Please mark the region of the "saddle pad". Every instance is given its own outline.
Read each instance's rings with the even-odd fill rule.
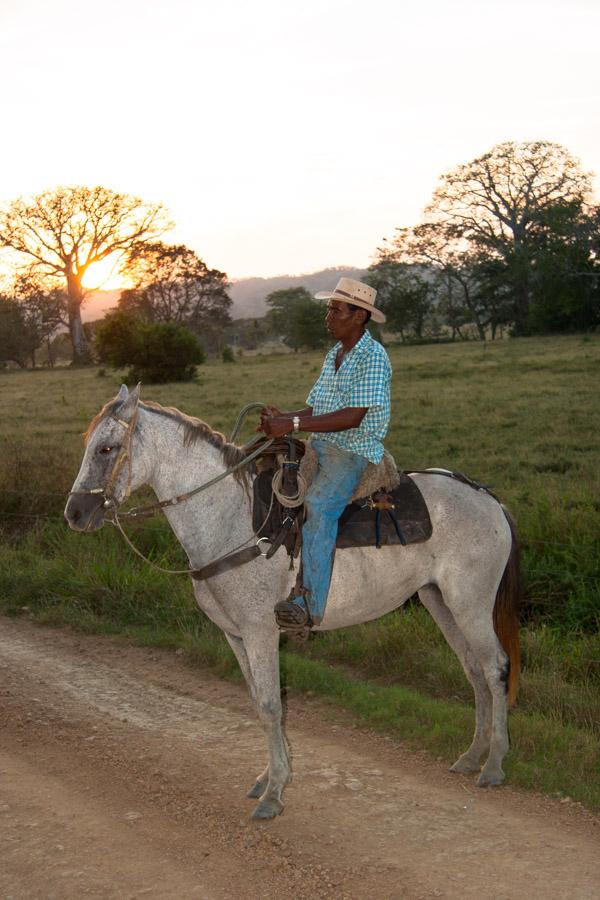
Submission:
[[[338,548],[400,544],[400,539],[390,512],[394,515],[406,543],[425,541],[431,536],[432,526],[425,502],[419,489],[409,476],[399,472],[399,482],[390,495],[395,507],[392,511],[369,508],[367,499],[356,501],[348,505],[340,517],[336,544]],[[272,542],[280,532],[284,520],[290,511],[281,507],[278,501],[273,499],[271,486],[272,470],[260,473],[254,480],[253,527],[256,535],[268,537]],[[289,554],[293,553],[297,535],[292,531],[286,535],[284,543]],[[302,516],[298,517],[298,525],[302,520]]]
[[[432,526],[426,504],[418,487],[409,476],[401,471],[399,484],[391,491],[391,499],[395,506],[393,510],[376,510],[369,507],[367,499],[353,502],[346,507],[339,520],[336,547],[341,549],[356,546],[382,546],[402,543],[394,522],[394,516],[406,544],[427,541],[432,535]]]

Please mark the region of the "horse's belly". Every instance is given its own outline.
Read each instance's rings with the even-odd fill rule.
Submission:
[[[329,595],[322,629],[327,630],[361,623],[381,616],[402,604],[431,578],[430,554],[422,552],[425,545],[409,545],[408,547],[394,546],[375,548],[353,548],[336,552]]]

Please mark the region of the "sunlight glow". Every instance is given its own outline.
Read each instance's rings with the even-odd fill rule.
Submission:
[[[125,290],[131,286],[129,279],[120,270],[122,258],[121,254],[114,253],[102,260],[91,265],[87,271],[82,281],[83,287],[87,290],[93,290],[112,291]]]

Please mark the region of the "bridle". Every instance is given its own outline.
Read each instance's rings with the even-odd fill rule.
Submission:
[[[102,506],[106,509],[116,509],[121,504],[116,501],[113,492],[118,479],[126,463],[129,469],[126,490],[121,502],[127,499],[131,492],[132,469],[131,446],[133,436],[138,420],[138,411],[139,397],[137,398],[132,418],[127,421],[115,415],[108,415],[125,430],[123,440],[107,479],[105,486],[79,490],[70,492],[68,496],[83,495],[98,495],[102,502]]]
[[[129,422],[112,414],[106,417],[111,418],[124,428],[124,438],[104,487],[97,487],[70,492],[68,496],[85,495],[97,495],[102,501],[102,505],[109,514],[108,520],[118,528],[129,547],[143,560],[159,571],[170,574],[187,574],[198,580],[202,580],[247,562],[259,556],[266,558],[270,543],[265,537],[258,537],[271,512],[270,506],[264,523],[253,535],[231,551],[199,569],[168,570],[161,567],[143,555],[133,544],[121,525],[118,512],[119,505],[131,494],[132,467],[131,443],[138,419],[139,395],[133,413]],[[262,443],[242,460],[207,482],[186,493],[142,507],[133,508],[121,514],[122,518],[135,518],[152,515],[155,511],[174,506],[187,500],[250,463],[273,443],[272,438]],[[125,494],[120,502],[116,501],[113,491],[122,469],[128,462],[129,472]],[[265,409],[263,403],[250,403],[243,408],[239,415],[231,437],[232,442],[241,427],[242,421],[249,412],[257,408]],[[259,538],[254,547],[245,547],[254,537]]]

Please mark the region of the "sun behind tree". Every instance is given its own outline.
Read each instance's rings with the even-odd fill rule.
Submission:
[[[101,290],[106,291],[122,291],[133,287],[131,280],[122,269],[124,258],[124,253],[114,253],[104,259],[90,265],[82,279],[82,286],[87,291]]]
[[[74,363],[90,363],[90,355],[81,320],[81,306],[86,293],[84,280],[94,265],[103,264],[113,256],[122,254],[134,244],[155,239],[172,226],[161,204],[147,204],[133,196],[114,192],[101,186],[58,187],[38,195],[29,200],[17,199],[0,212],[0,247],[10,248],[25,257],[35,273],[66,285],[68,297],[68,318]]]

